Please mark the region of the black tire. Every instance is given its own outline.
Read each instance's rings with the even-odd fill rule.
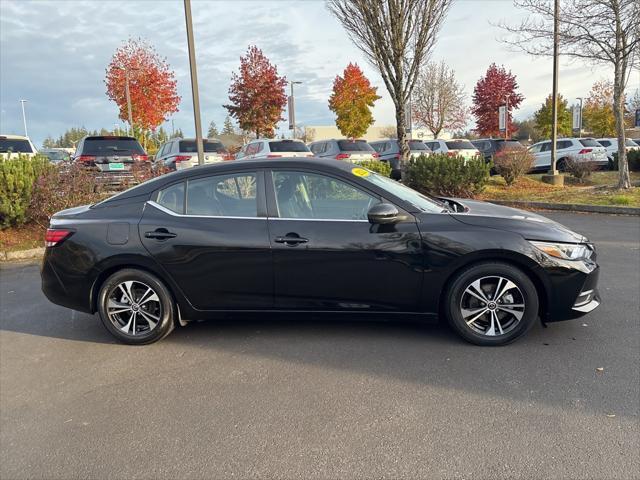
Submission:
[[[473,344],[484,346],[496,346],[508,344],[524,334],[530,329],[538,317],[539,300],[535,286],[526,274],[516,267],[510,264],[499,262],[487,262],[474,265],[458,274],[453,280],[448,288],[444,302],[444,313],[451,327],[463,338]],[[463,317],[463,300],[474,299],[467,293],[467,289],[472,287],[473,283],[481,279],[489,290],[495,278],[496,287],[502,285],[498,283],[498,277],[511,282],[518,288],[510,291],[509,295],[513,300],[512,304],[520,304],[524,305],[520,320],[516,320],[516,316],[500,308],[509,308],[509,303],[500,303],[500,297],[497,301],[490,301],[497,319],[500,314],[506,319],[504,333],[498,333],[503,330],[500,319],[495,325],[500,325],[500,329],[493,327],[493,334],[480,333],[476,330],[488,323],[487,332],[494,324],[492,312],[488,310],[488,304],[476,299],[479,303],[474,311],[470,306],[465,311],[469,316]],[[476,312],[483,308],[487,308],[487,313],[480,315],[477,321],[469,325],[466,318],[473,319]],[[506,292],[502,297],[506,298]]]
[[[567,159],[563,158],[559,160],[558,159],[556,166],[558,171],[562,172],[566,172],[567,171],[567,167],[566,160]]]
[[[143,345],[153,343],[167,336],[175,327],[176,309],[175,304],[171,294],[162,282],[156,277],[144,271],[136,269],[123,269],[109,276],[101,286],[98,297],[98,311],[103,324],[109,332],[121,342],[134,345]],[[128,321],[134,308],[126,311],[126,305],[133,303],[128,300],[129,296],[121,287],[126,282],[133,282],[128,284],[132,295],[136,313],[132,322]],[[151,294],[145,302],[144,292],[148,292],[147,288],[151,289]],[[122,310],[123,313],[113,313]],[[154,293],[158,296],[155,301]],[[143,301],[138,305],[137,301]],[[136,317],[140,314],[140,320]],[[152,321],[157,318],[157,322]],[[123,328],[127,329],[126,333]]]

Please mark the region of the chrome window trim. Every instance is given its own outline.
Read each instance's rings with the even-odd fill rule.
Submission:
[[[173,211],[163,206],[152,200],[148,200],[146,203],[158,209],[163,212],[176,217],[193,218],[204,218],[227,219],[247,219],[251,220],[256,219],[266,220],[268,217],[253,216],[249,217],[243,216],[218,216],[202,215],[180,214]]]
[[[273,217],[269,217],[269,220],[299,221],[320,222],[352,222],[365,223],[369,223],[369,220],[347,219],[329,219],[307,218],[293,218]]]

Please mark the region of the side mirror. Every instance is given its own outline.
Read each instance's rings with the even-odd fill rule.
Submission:
[[[381,203],[375,205],[369,209],[367,216],[370,223],[375,224],[392,224],[400,222],[402,219],[398,210],[395,206],[387,203]]]

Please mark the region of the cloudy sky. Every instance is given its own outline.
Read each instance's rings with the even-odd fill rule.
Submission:
[[[116,106],[107,99],[103,82],[105,69],[115,49],[130,37],[142,37],[151,42],[175,70],[182,102],[173,122],[188,135],[193,135],[192,109],[183,4],[181,0],[103,1],[44,0],[40,1],[0,0],[0,132],[22,134],[23,130],[19,99],[25,99],[29,134],[38,146],[47,135],[57,136],[71,126],[112,129],[118,119]],[[221,126],[226,113],[221,104],[226,102],[231,72],[238,68],[239,58],[250,44],[257,44],[287,78],[304,82],[296,91],[297,122],[303,125],[330,125],[335,120],[326,106],[333,79],[350,62],[357,62],[383,95],[373,111],[377,124],[386,125],[394,122],[392,105],[379,76],[352,44],[338,22],[329,14],[322,0],[199,1],[193,0],[193,14],[203,123],[207,125],[212,120]],[[512,6],[511,0],[455,0],[441,33],[433,56],[434,60],[444,59],[454,70],[470,96],[475,83],[491,62],[503,64],[517,76],[524,101],[515,118],[525,118],[539,107],[551,89],[551,60],[536,59],[511,51],[497,40],[503,33],[491,24],[502,18],[516,22],[523,14]],[[561,62],[560,92],[572,102],[577,96],[586,96],[594,80],[613,77],[609,68]],[[632,78],[630,86],[639,87],[640,79]]]

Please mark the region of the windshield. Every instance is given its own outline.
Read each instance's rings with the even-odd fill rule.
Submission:
[[[475,150],[476,149],[470,141],[466,140],[457,140],[455,141],[447,141],[446,144],[447,148],[451,150],[458,150],[471,149]]]
[[[206,140],[203,140],[204,152],[209,153],[225,153],[224,145],[220,142],[214,142]],[[197,149],[195,140],[183,140],[179,142],[179,151],[185,153],[196,153]]]
[[[288,140],[284,140],[280,141],[269,141],[270,152],[309,152],[309,150],[305,144],[301,142]]]
[[[145,153],[138,141],[132,138],[112,137],[114,138],[104,137],[96,137],[92,138],[86,138],[83,145],[81,155],[93,155],[98,156],[103,155],[107,155],[111,156],[136,154],[145,155]]]
[[[16,139],[0,139],[0,152],[3,153],[11,152],[18,153],[34,153],[28,140]]]
[[[61,151],[45,151],[47,152],[42,152],[52,161],[61,161],[68,160],[69,158],[69,154],[65,152]]]
[[[409,143],[410,150],[421,150],[425,151],[429,150],[428,148],[423,142],[415,140],[410,140]]]
[[[349,140],[339,140],[337,143],[340,151],[353,152],[360,152],[358,151],[367,152],[374,152],[374,150],[366,141],[362,140],[353,141]]]
[[[626,140],[625,138],[625,145],[628,146],[635,147],[638,145],[632,140],[627,138]]]
[[[371,183],[408,202],[422,212],[437,213],[441,213],[447,210],[445,206],[412,189],[393,180],[387,177],[371,172],[370,174],[361,178]]]
[[[580,142],[584,147],[600,147],[603,146],[593,139],[581,139]]]

